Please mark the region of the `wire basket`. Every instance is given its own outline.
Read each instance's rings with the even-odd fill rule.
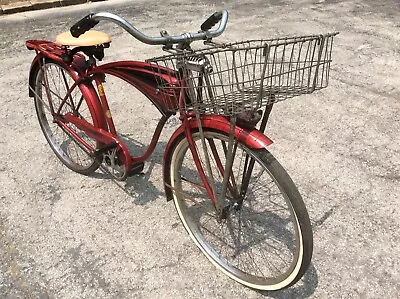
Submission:
[[[179,95],[183,93],[186,97],[184,107],[186,111],[195,111],[204,114],[216,114],[228,116],[238,114],[245,110],[258,109],[266,105],[304,94],[308,94],[328,86],[333,38],[337,33],[329,33],[331,34],[262,40],[252,40],[234,43],[218,45],[191,52],[179,53],[153,58],[147,61],[156,65],[155,69],[165,78],[166,74],[175,76],[179,80],[160,80],[160,76],[156,76],[160,92],[169,97],[169,103],[178,101]],[[176,97],[175,101],[171,101],[170,96]],[[167,69],[176,70],[173,72],[166,72]],[[170,110],[178,110],[177,105]]]

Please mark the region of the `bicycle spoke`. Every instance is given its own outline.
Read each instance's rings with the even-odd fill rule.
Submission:
[[[78,86],[76,86],[72,91],[70,87],[74,85],[74,81],[67,71],[64,70],[60,65],[50,62],[45,62],[38,73],[36,80],[36,87],[34,90],[36,108],[43,132],[52,148],[62,162],[75,171],[83,173],[90,173],[99,167],[99,164],[90,152],[97,147],[97,142],[71,123],[68,124],[63,121],[63,116],[67,113],[71,113],[91,123],[92,119],[90,111]]]
[[[191,184],[197,187],[205,190],[205,186],[200,184],[201,183],[197,183],[190,180],[182,176],[181,177],[182,180]]]
[[[65,75],[65,74],[64,70],[60,69],[61,74],[63,79],[64,84],[65,84],[64,86],[66,90],[67,94],[69,92],[70,88],[69,84]],[[73,102],[71,93],[70,92],[69,97],[71,105],[72,111],[75,111],[76,110],[74,106],[74,103]]]
[[[219,174],[219,178],[223,179],[224,173],[225,172],[223,164],[218,153],[218,151],[214,142],[212,139],[207,139],[210,146],[211,151],[213,155],[214,159],[212,159],[216,169],[218,169],[217,173]],[[228,191],[229,189],[232,198],[238,198],[237,186],[232,169],[230,169],[229,173],[228,187]],[[235,142],[233,146],[233,150],[232,155],[234,158],[237,149],[238,143],[236,139]],[[227,154],[225,150],[225,159]],[[225,145],[225,143],[222,144]]]

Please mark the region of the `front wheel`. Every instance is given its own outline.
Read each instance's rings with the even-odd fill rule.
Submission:
[[[261,290],[278,290],[292,285],[302,277],[310,264],[313,246],[311,225],[305,205],[295,185],[278,161],[266,149],[253,150],[235,139],[235,154],[227,191],[222,193],[223,171],[221,167],[225,162],[229,138],[225,133],[208,130],[203,130],[212,173],[207,175],[209,179],[212,175],[217,196],[224,193],[224,210],[223,217],[217,213],[200,177],[194,163],[187,139],[183,136],[175,142],[171,159],[165,163],[170,171],[170,186],[177,211],[181,220],[193,241],[213,264],[234,280],[249,287]],[[193,134],[197,149],[203,149],[199,132]],[[199,154],[204,170],[206,161],[204,151],[200,150]]]

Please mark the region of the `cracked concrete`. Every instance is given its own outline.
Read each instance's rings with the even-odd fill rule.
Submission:
[[[397,0],[339,0],[221,1],[211,0],[174,2],[113,0],[105,2],[0,17],[0,58],[3,63],[0,72],[2,115],[0,125],[2,136],[0,156],[0,179],[2,190],[0,198],[0,298],[397,298],[400,293],[400,233],[399,228],[400,202],[400,109],[398,77],[400,69],[400,6]],[[341,31],[335,40],[330,87],[311,95],[292,99],[275,105],[267,133],[275,143],[269,148],[291,175],[304,198],[313,224],[315,249],[311,266],[302,280],[290,289],[274,293],[259,293],[238,285],[212,267],[192,244],[180,223],[172,203],[165,203],[161,178],[163,150],[178,122],[173,119],[168,123],[158,146],[146,165],[144,175],[130,178],[126,182],[116,184],[100,173],[90,177],[81,176],[66,169],[54,156],[41,133],[32,103],[27,94],[27,76],[33,53],[25,50],[24,41],[28,39],[53,39],[59,33],[67,30],[75,21],[91,11],[110,11],[122,15],[148,34],[157,35],[161,28],[173,33],[198,30],[199,25],[211,12],[226,7],[230,12],[230,21],[222,40],[236,40],[287,35]],[[115,87],[117,95],[110,104],[120,130],[131,142],[132,150],[141,150],[153,133],[147,129],[156,123],[156,112],[142,113],[147,102]],[[162,53],[159,48],[142,45],[111,24],[100,24],[98,28],[109,33],[114,41],[106,52],[106,62],[121,59],[145,59]]]

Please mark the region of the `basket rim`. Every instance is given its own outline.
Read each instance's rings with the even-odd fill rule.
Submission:
[[[315,40],[320,40],[336,36],[340,32],[332,32],[330,33],[309,35],[287,36],[273,38],[261,39],[252,39],[241,41],[222,43],[215,43],[207,44],[205,40],[204,45],[207,47],[203,47],[198,49],[192,49],[189,51],[185,51],[174,53],[157,56],[147,59],[146,58],[146,62],[151,63],[156,63],[161,61],[187,57],[195,57],[199,55],[215,54],[216,53],[226,51],[238,51],[243,50],[258,49],[264,47],[272,47],[279,46],[287,44],[287,45],[295,43],[312,41]]]

